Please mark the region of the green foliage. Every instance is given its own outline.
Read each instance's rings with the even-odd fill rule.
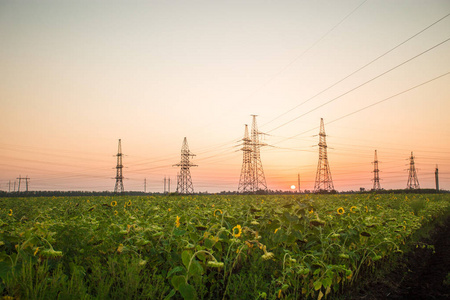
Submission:
[[[26,299],[205,299],[230,298],[234,299],[321,298],[340,291],[347,285],[352,284],[368,270],[380,267],[405,249],[414,234],[449,212],[450,199],[448,195],[407,194],[386,195],[366,194],[362,195],[346,195],[280,196],[276,195],[194,196],[117,196],[13,198],[0,199],[0,297],[9,296]]]

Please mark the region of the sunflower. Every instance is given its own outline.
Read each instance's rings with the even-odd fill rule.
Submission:
[[[131,200],[130,199],[127,203],[127,206],[131,206],[132,204]]]
[[[220,216],[221,215],[223,214],[222,210],[218,209],[217,208],[214,212],[214,216],[216,217],[219,215],[216,215],[216,212],[220,212]]]
[[[357,207],[356,206],[352,206],[350,209],[350,210],[352,213],[356,213],[357,212],[353,209],[357,209]]]
[[[13,215],[13,211],[14,210],[10,209],[8,215],[11,216]]]
[[[115,207],[116,205],[117,207],[117,201],[112,201],[111,204],[111,206]]]
[[[118,211],[116,209],[114,212],[114,215],[118,215]]]
[[[232,229],[232,233],[235,238],[237,238],[241,236],[242,232],[241,224],[240,226],[239,224],[237,225]],[[236,231],[237,229],[237,233]]]
[[[345,213],[345,211],[343,207],[339,207],[337,210],[337,213],[341,215]]]
[[[178,228],[180,225],[180,218],[178,215],[176,218],[175,226]]]

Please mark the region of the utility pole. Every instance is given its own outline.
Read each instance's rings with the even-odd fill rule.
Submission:
[[[168,192],[170,195],[170,177],[169,175],[168,182]]]
[[[28,192],[28,182],[30,178],[29,179],[27,175],[25,178],[26,184],[26,192]]]
[[[166,191],[166,176],[164,176],[164,190],[163,192],[165,195]]]
[[[118,152],[116,155],[117,159],[116,172],[116,178],[115,176],[116,181],[114,191],[114,193],[124,193],[123,178],[122,168],[123,170],[122,158],[123,156],[121,146],[121,139],[119,139],[118,144]]]
[[[20,188],[21,178],[22,180],[21,175],[18,176],[20,177],[16,178],[19,180],[18,185],[18,192],[20,192]]]
[[[381,190],[379,174],[378,162],[377,155],[377,150],[375,150],[374,161],[373,163],[374,167],[373,174],[374,172],[373,185],[373,190]]]
[[[8,193],[12,192],[10,191],[11,185],[11,180],[9,180],[8,187]]]
[[[144,193],[146,193],[146,178],[144,178]]]
[[[298,193],[301,193],[300,186],[300,175],[298,172]]]
[[[436,165],[435,173],[435,177],[436,191],[439,192],[439,178],[438,169],[438,165]]]
[[[321,118],[320,126],[319,139],[319,159],[318,163],[314,190],[315,192],[326,191],[330,192],[334,190],[334,187],[331,175],[331,173],[327,156],[327,149],[326,136],[324,126],[323,118]]]
[[[408,172],[408,177],[407,188],[410,189],[420,189],[420,187],[418,179],[416,170],[415,165],[414,159],[413,152],[411,152],[410,161],[410,166]]]
[[[189,149],[186,137],[184,137],[181,152],[181,161],[177,164],[172,166],[180,166],[180,174],[177,179],[177,192],[183,194],[193,194],[194,192],[190,171],[190,167],[197,166],[197,165],[190,163],[190,158],[196,155],[192,154]]]

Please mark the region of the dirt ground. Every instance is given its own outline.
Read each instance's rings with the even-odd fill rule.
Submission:
[[[382,278],[375,280],[364,287],[350,293],[346,299],[358,300],[393,299],[450,299],[450,281],[446,285],[444,281],[450,272],[450,216],[442,225],[438,225],[431,233],[430,238],[423,240],[421,244],[403,258],[397,268]],[[434,249],[425,246],[428,245],[434,245]],[[424,249],[420,245],[425,245]]]

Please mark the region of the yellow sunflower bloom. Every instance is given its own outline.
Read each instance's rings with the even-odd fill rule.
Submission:
[[[175,224],[177,228],[180,226],[180,217],[178,216],[176,216],[176,220]]]
[[[13,215],[13,211],[14,210],[10,209],[8,215],[11,216]]]
[[[112,201],[111,204],[111,206],[115,207],[116,205],[117,207],[117,201]]]
[[[350,209],[350,210],[352,213],[356,213],[355,209],[357,209],[357,207],[356,206],[352,206]]]
[[[237,225],[232,229],[232,233],[235,238],[237,238],[241,236],[242,232],[241,224],[240,226],[239,224]],[[237,233],[236,231],[237,229]]]
[[[221,215],[223,214],[222,210],[218,209],[217,208],[214,212],[214,217],[217,217],[219,215],[216,215],[216,212],[220,212],[220,216]]]
[[[130,199],[127,203],[127,206],[131,206],[132,204],[131,200]]]
[[[337,210],[337,213],[341,215],[345,213],[345,211],[343,207],[339,207]]]
[[[114,212],[114,215],[118,215],[118,211],[116,209]]]

